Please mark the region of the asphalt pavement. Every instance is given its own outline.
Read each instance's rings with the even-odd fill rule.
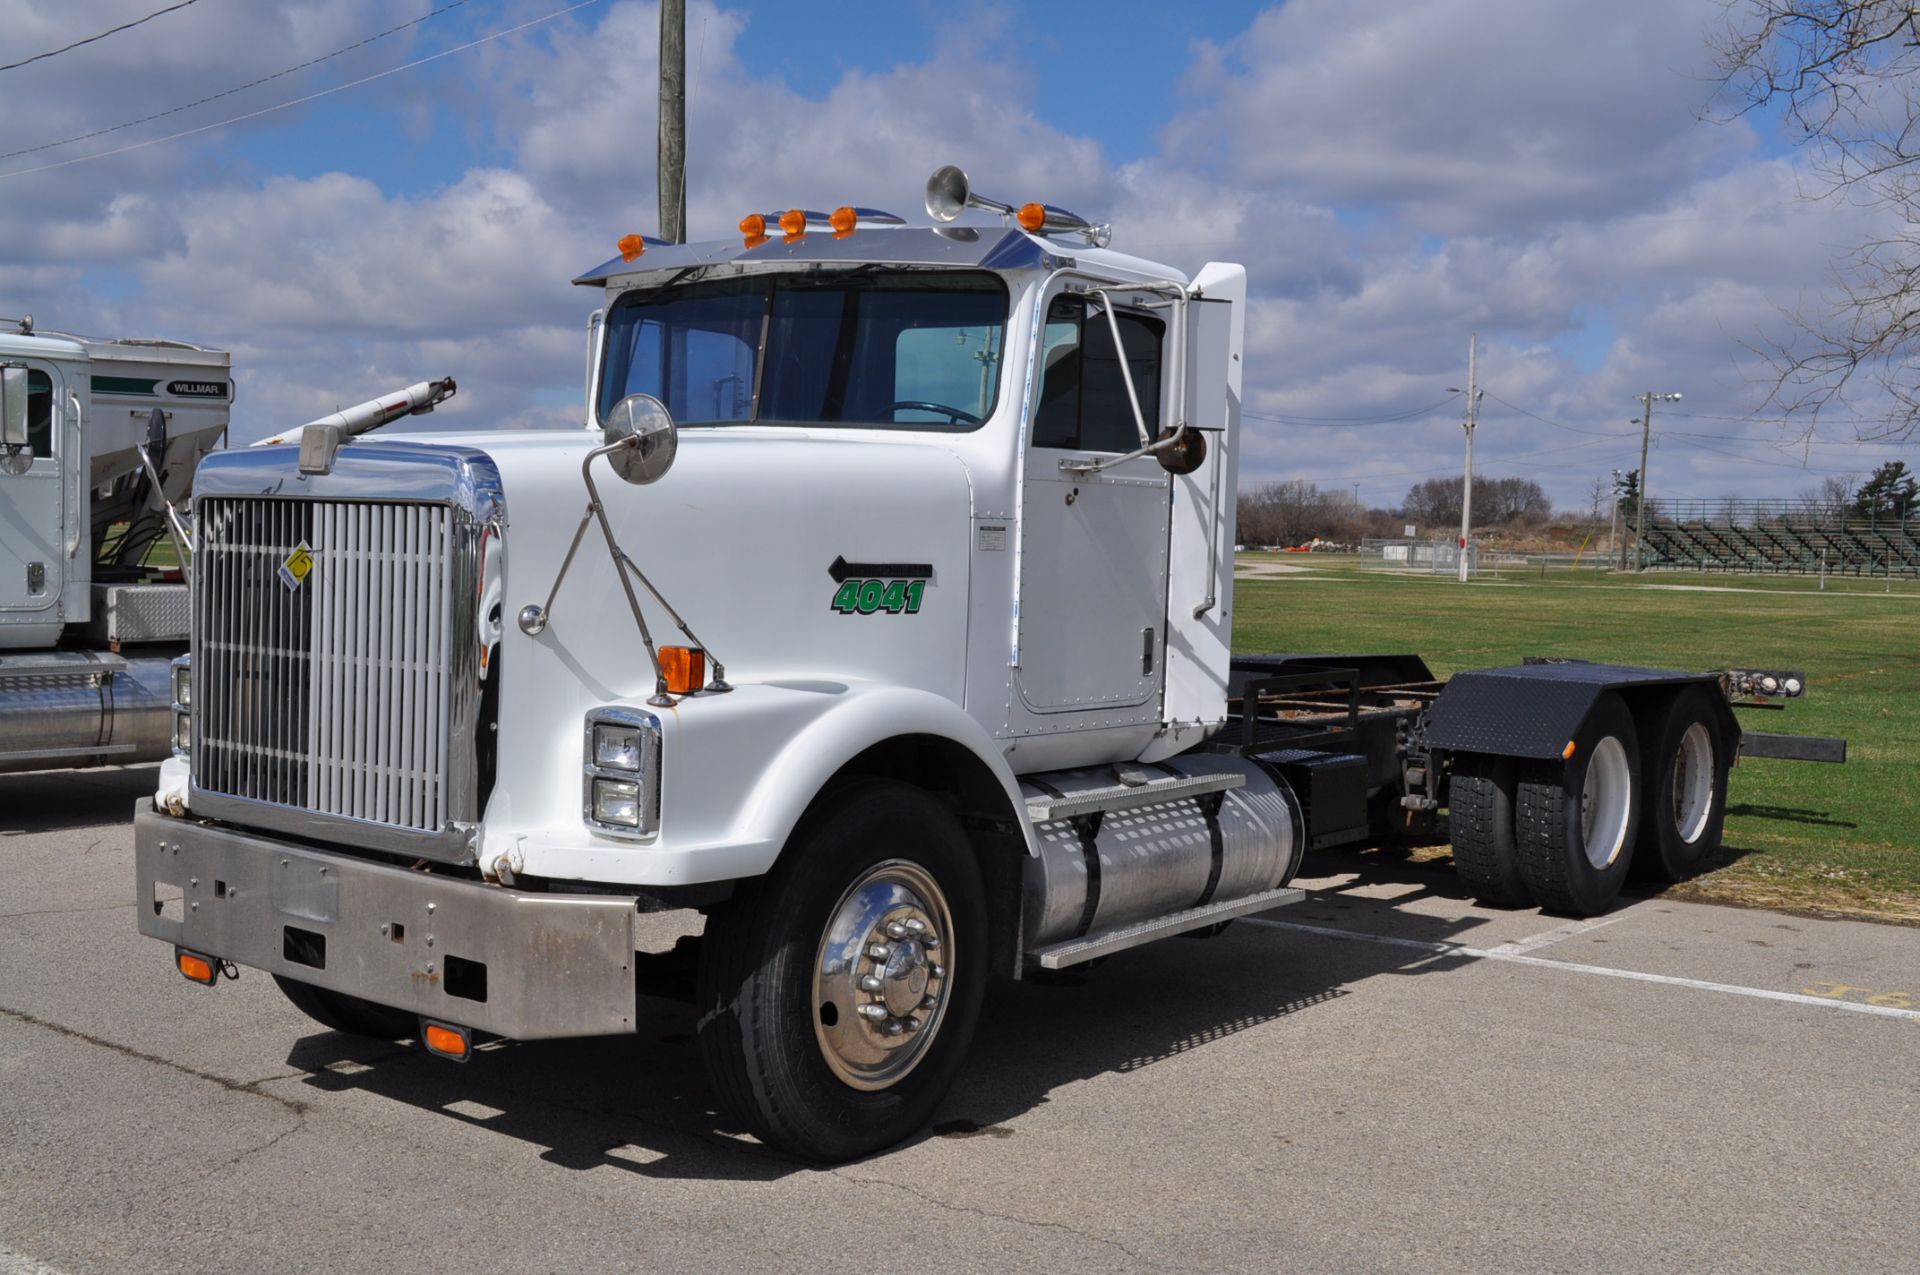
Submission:
[[[1480,908],[1461,897],[1449,871],[1371,854],[1320,862],[1306,900],[1203,940],[1174,939],[1113,957],[1088,971],[992,988],[968,1067],[927,1134],[892,1152],[828,1171],[772,1156],[714,1115],[683,1002],[648,997],[636,1037],[483,1047],[466,1067],[317,1028],[254,971],[210,990],[189,984],[134,926],[130,809],[155,772],[137,769],[0,777],[0,1272],[832,1270],[925,1271],[1915,1271],[1920,1255],[1920,930],[1640,898],[1594,923]],[[681,930],[666,916],[652,938],[664,949]]]

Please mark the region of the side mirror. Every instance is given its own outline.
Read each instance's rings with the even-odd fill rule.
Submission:
[[[0,474],[22,474],[32,463],[27,415],[28,403],[28,370],[20,366],[0,367]]]
[[[608,453],[609,462],[617,475],[630,484],[643,485],[658,481],[672,465],[677,451],[677,429],[668,409],[659,399],[645,394],[632,394],[619,401],[607,414],[603,430],[603,443],[616,449]]]

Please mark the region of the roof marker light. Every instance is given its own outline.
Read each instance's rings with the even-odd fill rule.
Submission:
[[[853,233],[857,227],[858,213],[852,206],[842,206],[835,209],[830,215],[828,219],[836,238],[843,238]]]
[[[1047,218],[1047,211],[1044,205],[1036,202],[1030,202],[1020,207],[1016,214],[1016,218],[1021,227],[1030,233],[1039,233],[1045,226]]]
[[[780,216],[779,227],[790,238],[802,235],[806,232],[808,221],[807,214],[799,208],[791,208]]]
[[[643,237],[636,233],[629,233],[618,240],[616,246],[623,261],[631,262],[640,257],[645,251],[645,242]]]

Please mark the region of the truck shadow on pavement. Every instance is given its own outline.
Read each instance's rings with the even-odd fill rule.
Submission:
[[[990,985],[976,1037],[960,1079],[917,1142],[944,1137],[1019,1137],[1018,1118],[1046,1104],[1055,1089],[1100,1077],[1123,1087],[1129,1075],[1247,1031],[1318,1011],[1381,976],[1445,973],[1471,961],[1467,957],[1237,923],[1214,939],[1171,939],[1108,958],[1093,967]],[[818,1170],[772,1153],[717,1114],[694,1040],[694,1011],[686,1002],[641,997],[641,1031],[633,1037],[482,1045],[468,1066],[446,1063],[418,1049],[321,1032],[300,1040],[287,1059],[316,1091],[369,1093],[540,1147],[542,1160],[566,1170],[618,1169],[649,1177],[765,1181]],[[1442,918],[1401,911],[1394,901],[1318,893],[1274,916],[1318,924],[1337,916],[1341,926],[1430,943],[1466,943],[1485,917]]]
[[[154,794],[159,767],[151,765],[54,772],[0,775],[0,837],[58,831],[114,823],[126,825],[129,843],[131,839],[130,819],[137,799]]]

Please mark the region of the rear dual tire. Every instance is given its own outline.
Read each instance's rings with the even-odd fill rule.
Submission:
[[[1493,906],[1526,906],[1532,901],[1516,847],[1514,809],[1516,770],[1514,759],[1483,754],[1460,753],[1453,758],[1449,802],[1449,834],[1457,874],[1476,899]]]
[[[1671,884],[1692,877],[1721,844],[1732,755],[1714,701],[1714,692],[1698,685],[1685,688],[1667,707],[1663,717],[1642,734],[1646,797],[1632,873],[1638,877]]]
[[[1562,761],[1521,763],[1516,790],[1515,838],[1521,873],[1535,901],[1548,912],[1581,917],[1596,916],[1611,907],[1626,880],[1635,849],[1642,809],[1640,748],[1634,720],[1620,696],[1611,692],[1597,699]]]

